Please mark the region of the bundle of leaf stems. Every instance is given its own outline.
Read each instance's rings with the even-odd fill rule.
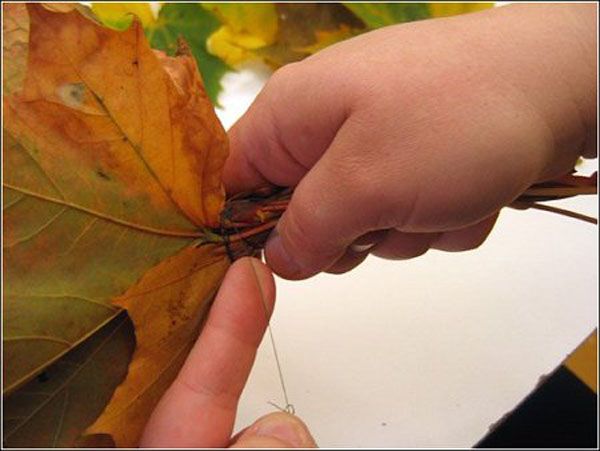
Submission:
[[[222,215],[221,228],[213,232],[228,246],[237,243],[242,243],[255,250],[262,248],[270,230],[274,228],[282,215],[288,207],[293,191],[289,188],[277,188],[265,187],[251,194],[243,193],[230,198]],[[509,205],[509,207],[521,210],[530,208],[545,211],[591,223],[597,224],[597,219],[580,213],[545,204],[542,202],[555,201],[576,196],[597,194],[597,172],[589,176],[570,174],[554,180],[533,185]]]

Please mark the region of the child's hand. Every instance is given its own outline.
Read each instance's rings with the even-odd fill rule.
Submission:
[[[257,348],[260,343],[273,308],[275,292],[272,274],[266,266],[256,259],[244,258],[235,262],[226,275],[202,332],[175,381],[165,393],[146,426],[140,447],[190,448],[222,448],[226,447],[267,448],[316,447],[315,443],[306,426],[298,417],[283,412],[273,413],[263,417],[231,439],[238,402],[254,361]]]
[[[529,185],[570,171],[579,155],[594,156],[596,149],[596,5],[512,5],[475,14],[388,27],[335,45],[299,63],[288,65],[275,74],[247,113],[230,131],[232,153],[224,176],[230,193],[269,183],[297,187],[289,207],[268,244],[266,254],[271,267],[285,278],[302,279],[322,271],[343,272],[353,268],[370,253],[387,258],[411,258],[433,248],[451,251],[471,249],[480,245],[490,232],[499,210],[520,195]]]

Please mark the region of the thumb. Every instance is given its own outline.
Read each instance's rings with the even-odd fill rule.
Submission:
[[[262,417],[240,434],[231,447],[236,448],[313,448],[317,446],[306,425],[296,416],[283,412],[275,412]]]
[[[341,257],[353,240],[355,234],[349,230],[356,218],[353,209],[348,208],[349,199],[344,194],[345,190],[338,190],[335,184],[342,182],[332,177],[335,173],[328,169],[329,155],[325,155],[302,180],[295,190],[287,208],[265,245],[265,257],[270,268],[279,275],[287,279],[296,280],[307,278],[326,269]]]

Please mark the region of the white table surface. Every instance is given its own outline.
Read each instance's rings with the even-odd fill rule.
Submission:
[[[489,427],[533,390],[540,377],[550,372],[597,326],[598,246],[596,226],[544,212],[504,209],[488,241],[476,251],[454,254],[433,251],[414,260],[395,262],[371,257],[356,270],[341,276],[321,275],[300,283],[277,279],[278,301],[272,324],[289,395],[298,415],[306,421],[321,447],[470,447],[486,434]],[[240,404],[236,431],[273,409],[267,401],[284,404],[270,342],[265,338]],[[218,114],[227,129],[245,110],[270,74],[266,68],[256,65],[226,75]],[[561,201],[561,205],[598,217],[597,197]],[[588,173],[598,167],[596,160],[585,165]]]

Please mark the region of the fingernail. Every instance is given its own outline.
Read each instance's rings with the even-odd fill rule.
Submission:
[[[264,271],[264,269],[259,267],[260,264],[255,261],[255,258],[251,257],[248,257],[248,260],[256,281],[258,287],[261,292],[262,296],[265,291],[265,286],[260,274],[259,271]]]
[[[351,250],[357,253],[365,252],[366,251],[372,248],[376,243],[371,243],[369,244],[353,244],[350,246]]]
[[[304,426],[294,416],[287,414],[278,414],[270,417],[266,417],[256,425],[254,433],[258,436],[267,437],[271,437],[281,441],[293,447],[314,447],[314,441]]]
[[[267,261],[273,270],[281,275],[293,277],[301,274],[303,270],[289,253],[283,244],[281,237],[276,229],[274,229],[267,242],[265,248],[265,252]]]
[[[267,287],[267,283],[264,279],[266,270],[268,271],[262,264],[254,258],[249,257],[249,263],[255,278],[261,299],[263,305],[269,318],[272,313],[273,303],[268,301],[265,294],[270,287]],[[267,276],[270,278],[270,274]]]

